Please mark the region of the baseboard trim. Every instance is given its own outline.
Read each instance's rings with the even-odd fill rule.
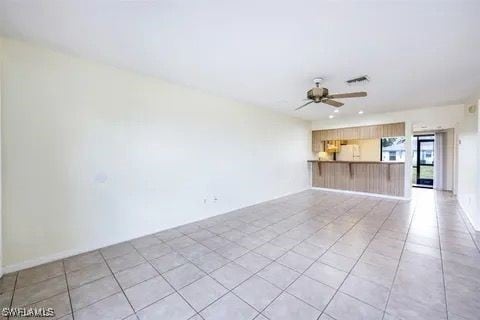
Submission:
[[[308,190],[311,188],[307,187],[297,191],[289,192],[273,197],[267,200],[260,201],[224,212],[212,215],[191,221],[186,221],[185,223],[170,227],[150,233],[143,233],[135,236],[135,237],[126,239],[119,241],[108,242],[90,246],[63,251],[44,256],[31,259],[10,265],[6,265],[1,268],[2,273],[0,276],[10,273],[15,272],[48,263],[96,250],[135,239],[140,237],[149,235],[188,224],[217,216],[259,204],[265,202],[271,201]]]
[[[460,209],[460,214],[462,217],[467,226],[467,229],[469,229],[469,232],[473,233],[476,237],[476,238],[480,239],[480,228],[477,228],[477,227],[473,222],[469,215],[468,215],[466,211],[460,202],[456,196],[456,198],[461,210]]]
[[[406,197],[401,197],[388,195],[373,193],[360,192],[354,191],[344,190],[325,188],[317,187],[313,187],[310,189],[319,190],[333,192],[350,194],[361,195],[376,197],[384,198],[388,199],[401,200],[407,201],[411,199]]]
[[[112,243],[100,246],[95,246],[83,248],[78,248],[70,250],[63,251],[49,255],[27,260],[22,262],[10,265],[3,266],[3,273],[6,274],[19,271],[21,270],[30,268],[62,259],[96,250],[107,246],[115,244],[121,242]]]

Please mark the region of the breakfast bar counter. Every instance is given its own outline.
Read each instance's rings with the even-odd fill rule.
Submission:
[[[371,193],[388,195],[400,197],[404,197],[405,171],[405,162],[362,161],[346,161],[308,160],[311,165],[312,181],[312,187]]]

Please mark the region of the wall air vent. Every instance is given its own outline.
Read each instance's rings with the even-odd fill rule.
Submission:
[[[365,84],[369,82],[370,80],[368,76],[366,75],[362,75],[364,76],[357,77],[346,81],[347,84],[352,85],[361,84]]]

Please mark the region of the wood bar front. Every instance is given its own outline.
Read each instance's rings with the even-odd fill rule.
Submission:
[[[401,197],[404,196],[404,185],[405,181],[404,172],[404,162],[346,161],[329,161],[311,160],[312,178],[312,186],[315,187],[351,191],[382,194]]]

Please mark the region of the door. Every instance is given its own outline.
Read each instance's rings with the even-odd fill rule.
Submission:
[[[433,187],[434,167],[434,135],[416,135],[412,141],[412,153],[413,157],[412,161],[413,165],[413,175],[412,182],[414,186],[427,187]]]

